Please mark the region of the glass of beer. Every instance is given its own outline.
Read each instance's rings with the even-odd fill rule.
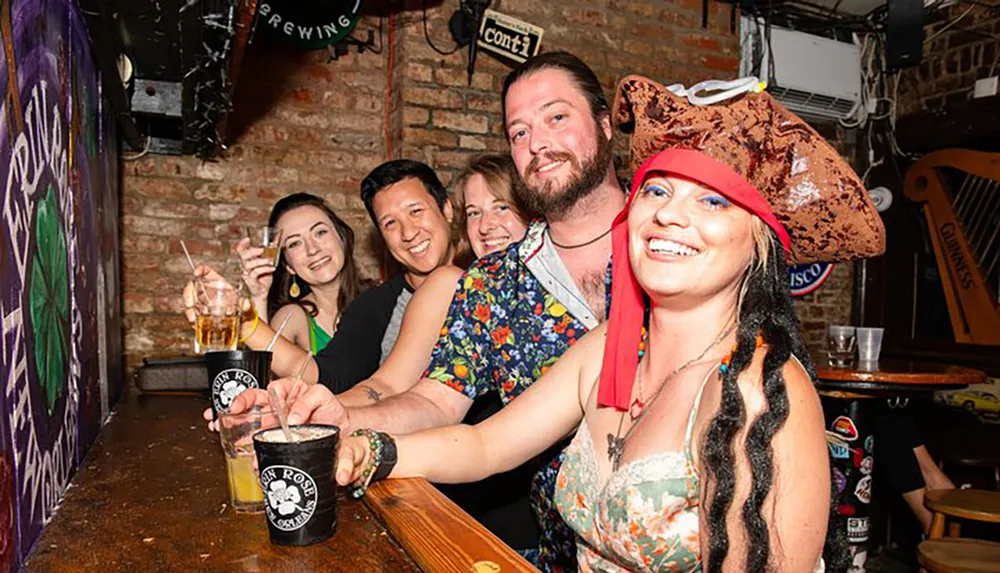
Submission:
[[[207,352],[236,350],[240,321],[240,295],[230,282],[219,280],[201,280],[197,285],[198,290],[197,295],[194,351],[199,354]]]
[[[282,230],[274,227],[267,227],[255,228],[247,227],[246,230],[252,245],[263,249],[262,257],[269,260],[273,266],[277,266],[280,252],[282,237]]]
[[[219,431],[221,443],[225,454],[231,506],[235,511],[243,513],[258,513],[264,510],[264,496],[260,486],[258,475],[254,468],[255,452],[252,436],[257,431],[278,426],[278,420],[270,408],[256,406],[239,414],[223,412],[219,416]]]

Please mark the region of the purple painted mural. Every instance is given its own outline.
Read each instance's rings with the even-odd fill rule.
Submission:
[[[0,0],[0,27],[4,48],[0,65],[0,86],[4,95],[0,120],[0,169],[5,185],[0,201],[0,333],[0,383],[3,389],[0,425],[0,571],[9,570],[22,560],[55,510],[66,487],[121,388],[120,329],[117,254],[117,148],[110,116],[102,107],[98,76],[91,54],[87,33],[75,3],[69,0]]]

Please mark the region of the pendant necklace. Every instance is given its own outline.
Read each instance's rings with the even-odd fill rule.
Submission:
[[[626,442],[629,438],[643,416],[659,397],[669,381],[690,366],[700,360],[734,330],[736,326],[735,322],[727,328],[708,346],[698,355],[676,368],[666,376],[659,387],[647,403],[643,403],[641,399],[633,403],[629,410],[632,424],[623,437],[621,433],[626,411],[622,411],[617,430],[615,434],[607,433],[608,445],[607,454],[612,466],[613,471],[618,471]],[[640,362],[636,368],[637,381],[640,388],[642,379]],[[632,415],[635,409],[639,410],[636,415]],[[640,355],[640,360],[645,353]]]

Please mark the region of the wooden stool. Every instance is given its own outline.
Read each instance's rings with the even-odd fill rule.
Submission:
[[[966,451],[959,450],[948,452],[942,455],[939,464],[940,469],[944,471],[946,464],[951,465],[956,465],[985,470],[989,470],[993,475],[993,489],[1000,492],[1000,452]]]
[[[918,562],[924,568],[933,573],[972,572],[1000,571],[1000,543],[971,539],[960,539],[960,524],[956,521],[947,525],[949,538],[943,539],[947,516],[1000,524],[1000,492],[954,489],[949,490],[928,490],[925,495],[924,504],[934,513],[928,539],[918,546]]]
[[[950,516],[978,521],[994,523],[1000,523],[1000,492],[971,489],[953,489],[949,490],[928,490],[925,495],[924,505],[934,513],[928,539],[935,539],[943,536],[944,532],[946,516]],[[960,524],[954,522],[949,525],[948,537],[960,537]]]
[[[1000,571],[1000,543],[970,539],[950,538],[923,541],[918,547],[918,562],[921,567],[933,573],[962,573],[995,572]]]

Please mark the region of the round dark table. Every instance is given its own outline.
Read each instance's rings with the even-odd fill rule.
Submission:
[[[830,451],[834,477],[839,492],[836,505],[839,513],[847,518],[847,537],[853,556],[852,571],[864,571],[870,527],[869,519],[873,486],[874,448],[874,426],[878,403],[876,399],[887,399],[890,409],[904,407],[910,398],[938,390],[953,390],[984,382],[986,373],[970,368],[920,361],[886,359],[876,363],[856,363],[851,367],[817,366],[817,389],[824,398],[823,405],[827,424],[827,440]],[[815,364],[826,364],[825,360],[816,360]]]

